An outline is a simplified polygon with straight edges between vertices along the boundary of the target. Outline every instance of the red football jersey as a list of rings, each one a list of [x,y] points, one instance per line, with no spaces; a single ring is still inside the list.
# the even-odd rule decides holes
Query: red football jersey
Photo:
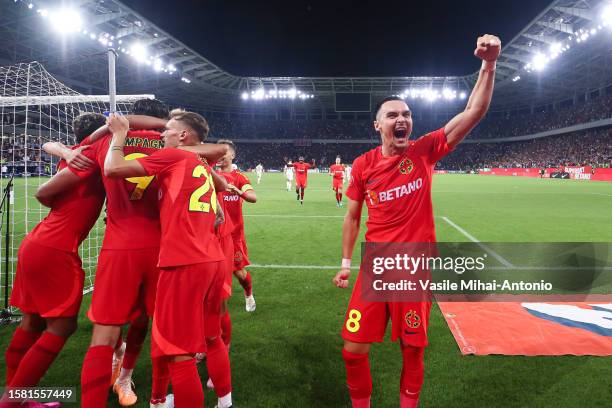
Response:
[[[431,196],[431,184],[435,163],[451,151],[442,128],[411,142],[404,155],[383,157],[380,146],[363,154],[356,159],[353,166],[349,186],[346,193],[349,198],[360,202],[365,200],[368,210],[366,242],[435,242],[435,229]]]
[[[217,229],[217,235],[220,237],[224,237],[232,234],[234,230],[234,225],[232,217],[228,213],[227,205],[228,201],[226,201],[225,197],[231,194],[227,191],[217,193],[218,202],[223,211],[225,220]]]
[[[73,189],[58,196],[53,202],[49,214],[27,235],[29,239],[41,245],[69,252],[77,252],[80,244],[86,237],[98,218],[103,204],[105,196],[99,169],[97,171],[93,171]],[[66,167],[66,162],[62,160],[58,166],[58,171]]]
[[[234,231],[244,228],[244,224],[242,208],[242,200],[238,195],[227,193],[224,196],[224,200],[226,204],[226,217],[229,215],[234,226]],[[245,192],[249,190],[254,190],[247,176],[237,170],[233,170],[231,173],[219,172],[228,182],[238,188],[241,192]]]
[[[311,167],[312,166],[308,163],[303,162],[303,163],[298,162],[294,162],[293,164],[294,170],[295,168],[296,177],[302,179],[306,179],[308,174],[308,171]]]
[[[159,199],[161,230],[161,241],[158,267],[171,267],[208,262],[217,262],[223,260],[224,256],[214,229],[215,216],[218,206],[216,193],[211,173],[212,169],[208,164],[202,161],[193,153],[173,148],[164,148],[147,157],[137,159],[149,176],[156,175],[160,182]]]
[[[122,179],[102,177],[107,196],[107,224],[102,249],[137,249],[158,247],[160,243],[160,227],[157,196],[159,184],[155,176],[149,177],[137,177]],[[125,159],[130,160],[145,157],[155,152],[163,147],[160,133],[156,131],[142,130],[128,131],[124,149]],[[93,144],[83,152],[97,163],[97,168],[81,171],[75,171],[75,173],[85,176],[90,172],[103,168],[107,152],[109,148],[112,135],[108,134]]]
[[[345,169],[344,165],[340,164],[334,164],[330,166],[330,173],[334,174],[333,175],[333,178],[337,180],[342,180],[344,179]]]

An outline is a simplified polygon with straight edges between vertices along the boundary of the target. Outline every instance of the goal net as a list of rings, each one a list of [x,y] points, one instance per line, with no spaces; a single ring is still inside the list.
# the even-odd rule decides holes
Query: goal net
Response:
[[[4,285],[13,285],[17,252],[25,235],[48,213],[48,209],[40,205],[33,196],[37,188],[55,173],[58,160],[44,153],[41,146],[47,141],[58,141],[66,145],[74,145],[75,141],[71,126],[73,118],[84,112],[103,113],[109,111],[109,97],[105,95],[82,95],[56,79],[37,62],[0,67],[0,193],[4,191],[9,179],[14,176],[13,194],[10,198],[10,230],[9,257],[5,257],[6,245],[4,238],[7,226],[3,226],[0,242],[0,289],[0,309],[4,308],[6,298]],[[104,225],[101,217],[81,246],[80,253],[86,275],[85,282],[85,293],[92,289],[95,269],[104,231]],[[145,98],[153,98],[153,95],[117,95],[117,111],[128,112],[133,101]]]

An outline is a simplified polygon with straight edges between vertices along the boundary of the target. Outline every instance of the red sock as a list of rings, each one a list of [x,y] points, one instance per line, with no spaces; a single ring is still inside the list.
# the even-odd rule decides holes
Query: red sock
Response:
[[[126,341],[126,349],[122,365],[122,368],[129,369],[133,369],[142,347],[147,334],[148,325],[142,326],[131,324],[128,330]]]
[[[245,294],[245,296],[251,296],[252,294],[252,280],[250,272],[247,271],[246,274],[245,278],[240,280],[239,281],[244,290]]]
[[[81,406],[89,408],[105,408],[108,396],[108,391],[112,373],[112,360],[114,349],[110,346],[91,346],[88,350],[84,358],[81,375]]]
[[[229,347],[231,341],[232,329],[231,318],[228,310],[224,315],[221,316],[221,329],[222,333],[221,336],[224,344],[228,347]]]
[[[349,352],[343,349],[342,354],[345,364],[349,394],[353,403],[353,407],[369,407],[369,402],[372,391],[372,383],[369,363],[368,354],[358,354]]]
[[[152,383],[151,400],[164,400],[167,394],[168,386],[170,381],[169,364],[169,357],[158,357],[152,359]]]
[[[6,384],[9,385],[23,357],[36,342],[42,333],[40,332],[33,332],[27,331],[19,327],[17,327],[9,344],[5,353],[6,371]]]
[[[11,382],[11,387],[32,387],[38,384],[41,379],[62,349],[67,339],[45,331],[32,347],[28,351],[23,357],[16,372],[15,372]]]
[[[424,373],[424,347],[419,347],[406,346],[402,347],[403,361],[400,383],[400,408],[416,408],[418,404],[419,394],[423,383]]]
[[[207,348],[206,355],[206,362],[209,375],[214,385],[215,392],[218,397],[223,397],[232,391],[231,380],[231,373],[230,362],[227,348],[219,336],[214,338],[216,339],[206,341]]]
[[[175,400],[175,406],[179,408],[185,407],[194,408],[204,408],[204,395],[198,372],[196,366],[195,359],[191,359],[183,361],[169,363],[169,369]]]
[[[338,193],[338,201],[341,202],[342,200],[342,193]]]

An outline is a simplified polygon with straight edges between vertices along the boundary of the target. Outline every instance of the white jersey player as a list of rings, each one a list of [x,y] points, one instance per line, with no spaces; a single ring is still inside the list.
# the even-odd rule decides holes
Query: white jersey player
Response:
[[[283,170],[285,174],[286,177],[287,191],[291,191],[293,179],[294,177],[294,170],[292,166],[285,165]],[[291,165],[292,163],[290,160],[287,164]]]
[[[260,162],[256,167],[255,169],[257,177],[257,184],[260,184],[262,176],[264,169],[262,164]]]
[[[344,182],[346,183],[347,181],[350,182],[351,173],[352,167],[350,165],[346,165],[345,170],[345,175]]]

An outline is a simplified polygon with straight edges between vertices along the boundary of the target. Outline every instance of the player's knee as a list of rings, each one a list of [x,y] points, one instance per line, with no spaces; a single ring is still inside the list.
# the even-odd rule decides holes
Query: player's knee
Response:
[[[121,326],[114,326],[95,324],[94,327],[92,337],[91,346],[110,346],[114,348],[119,338],[121,331]]]
[[[407,363],[415,369],[417,370],[422,368],[424,363],[424,347],[418,347],[407,345],[402,344],[401,347],[404,363]]]
[[[46,324],[45,320],[40,315],[34,314],[24,313],[21,321],[19,326],[23,330],[30,332],[43,332],[46,328]]]
[[[234,275],[239,279],[242,280],[246,279],[246,277],[247,273],[245,269],[241,269],[241,270],[234,271]]]
[[[369,343],[358,343],[349,341],[345,341],[344,344],[344,348],[347,352],[355,354],[368,354],[370,350],[371,344]]]
[[[78,325],[76,317],[71,317],[69,318],[61,318],[49,319],[47,323],[47,331],[55,335],[66,338],[70,337],[77,329]]]

